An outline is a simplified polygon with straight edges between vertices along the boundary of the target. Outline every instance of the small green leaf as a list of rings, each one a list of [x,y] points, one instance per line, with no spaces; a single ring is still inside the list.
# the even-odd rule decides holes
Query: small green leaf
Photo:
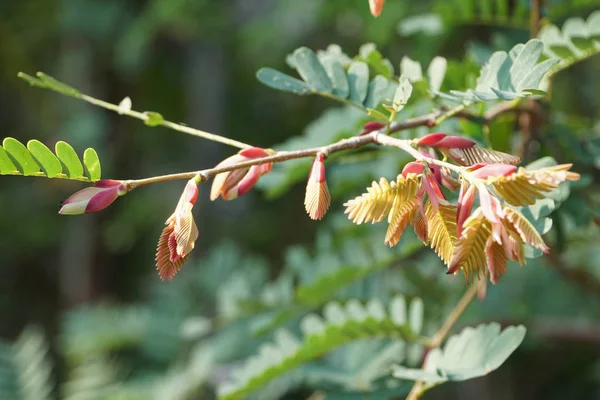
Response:
[[[396,111],[400,111],[408,101],[411,96],[413,87],[409,80],[406,76],[402,75],[399,80],[399,85],[394,96],[393,103]]]
[[[369,83],[368,93],[364,105],[369,108],[373,109],[377,107],[383,100],[384,102],[390,83],[391,82],[382,75],[378,75]]]
[[[6,151],[15,162],[20,172],[27,176],[36,174],[40,171],[40,167],[24,145],[16,139],[8,137],[3,140],[3,146]]]
[[[19,171],[17,167],[11,159],[8,154],[4,148],[0,147],[0,174],[6,175],[7,174],[19,174]]]
[[[75,151],[69,144],[63,141],[58,141],[55,146],[55,152],[61,162],[63,166],[63,170],[66,170],[66,174],[71,178],[79,178],[83,177],[83,167],[80,160]]]
[[[44,84],[46,88],[50,89],[65,95],[78,98],[81,97],[81,92],[74,88],[42,72],[39,72],[36,74],[40,81]]]
[[[368,108],[367,111],[368,115],[376,119],[383,121],[388,121],[388,116],[377,110],[370,108]]]
[[[329,78],[325,69],[314,52],[310,49],[305,47],[301,47],[294,52],[293,55],[298,73],[303,79],[306,82],[314,89],[320,92],[333,93],[333,85]]]
[[[96,151],[91,148],[85,150],[83,158],[85,169],[86,176],[93,182],[97,181],[101,179],[101,167],[99,158]]]
[[[404,56],[401,61],[400,67],[401,75],[405,76],[412,82],[420,81],[423,77],[421,64],[417,61],[415,61],[406,56]]]
[[[363,62],[353,62],[348,69],[348,80],[350,91],[349,100],[355,103],[362,105],[367,96],[369,81],[369,70],[367,64]]]
[[[257,73],[257,79],[265,85],[277,90],[294,93],[300,95],[307,95],[312,93],[310,86],[304,82],[300,80],[278,71],[271,68],[261,68]]]
[[[496,323],[480,325],[476,328],[467,327],[459,334],[450,337],[444,346],[443,350],[437,349],[430,352],[426,357],[423,370],[415,369],[408,369],[400,366],[394,367],[393,376],[400,379],[419,380],[431,383],[440,383],[448,380],[453,381],[462,381],[486,375],[500,367],[504,362],[516,349],[520,345],[524,338],[526,330],[524,326],[510,326],[500,333],[500,325]]]
[[[147,119],[143,122],[148,126],[154,127],[160,125],[164,120],[163,116],[159,113],[155,112],[145,112],[145,115],[147,115]]]
[[[27,147],[31,153],[43,170],[46,176],[52,179],[62,173],[62,166],[60,162],[52,152],[51,150],[38,140],[31,140],[27,143]]]
[[[446,73],[447,65],[447,60],[442,57],[436,56],[431,62],[428,68],[427,73],[429,84],[430,90],[435,92],[439,91],[443,82]]]
[[[327,72],[327,74],[333,85],[333,94],[341,98],[347,98],[349,94],[349,89],[348,80],[344,69],[341,63],[332,56],[325,56],[321,58],[322,64]]]

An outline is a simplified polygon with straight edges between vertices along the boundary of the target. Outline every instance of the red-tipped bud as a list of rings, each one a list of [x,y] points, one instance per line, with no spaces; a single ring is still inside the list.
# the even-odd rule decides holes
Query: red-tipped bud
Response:
[[[446,137],[437,142],[435,145],[431,145],[432,147],[441,148],[452,148],[457,149],[468,148],[472,147],[477,144],[474,141],[464,138],[456,136],[446,136]]]
[[[193,249],[198,236],[198,230],[193,218],[192,209],[198,197],[198,188],[199,178],[194,178],[189,180],[180,198],[174,213],[168,218],[158,243],[156,257],[156,264],[157,270],[161,279],[172,279],[176,273],[180,270],[188,255]]]
[[[102,180],[97,182],[91,187],[85,188],[75,193],[62,202],[59,214],[68,215],[76,215],[86,213],[91,213],[100,211],[104,209],[114,202],[118,197],[127,193],[126,185],[122,182],[113,180]]]
[[[475,198],[476,190],[474,186],[471,186],[464,182],[463,183],[460,189],[458,202],[457,207],[457,237],[460,238],[463,230],[464,223],[470,215]]]
[[[361,132],[359,136],[361,136],[383,128],[387,125],[384,124],[376,121],[371,121],[366,123],[363,127],[363,131]]]
[[[225,200],[232,200],[249,192],[261,176],[271,171],[272,167],[272,163],[266,163],[260,165],[238,169],[218,174],[214,177],[210,195],[210,199],[214,201],[220,196]],[[273,150],[264,149],[256,147],[251,147],[239,151],[238,153],[224,160],[216,166],[216,168],[229,166],[253,159],[265,157],[273,154]]]
[[[488,164],[476,169],[472,173],[473,176],[480,179],[486,179],[489,177],[508,176],[512,174],[516,171],[517,167],[509,164],[496,163],[494,164]]]
[[[410,173],[419,174],[423,173],[425,167],[423,164],[416,162],[408,162],[404,167],[402,171],[402,175],[405,177]]]
[[[381,13],[385,2],[385,0],[369,0],[369,4],[371,13],[374,17],[378,17]]]
[[[426,135],[419,139],[417,143],[418,146],[434,146],[447,136],[446,134],[437,132],[439,133],[431,133]]]
[[[316,220],[321,220],[326,213],[330,205],[331,199],[326,180],[324,161],[324,155],[319,153],[316,157],[309,175],[306,189],[304,205],[307,212],[311,219]]]

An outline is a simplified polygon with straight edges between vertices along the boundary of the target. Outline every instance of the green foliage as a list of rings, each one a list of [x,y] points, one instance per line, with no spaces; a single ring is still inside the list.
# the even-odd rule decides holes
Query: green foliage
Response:
[[[0,398],[19,400],[50,400],[53,388],[52,365],[49,359],[49,347],[42,331],[36,327],[29,327],[23,331],[14,344],[0,343]]]
[[[554,59],[548,59],[538,64],[544,46],[541,40],[533,39],[524,44],[517,44],[508,52],[498,51],[493,54],[482,68],[475,88],[465,92],[451,90],[449,94],[438,93],[443,98],[468,104],[479,101],[505,100],[509,101],[539,93],[540,84],[543,77],[558,60]]]
[[[486,375],[500,367],[509,356],[514,352],[524,339],[526,330],[524,326],[510,327],[506,328],[501,332],[500,324],[492,323],[486,325],[482,324],[475,328],[467,327],[459,334],[450,337],[442,349],[438,348],[430,351],[425,360],[423,369],[412,369],[399,366],[394,367],[393,376],[400,379],[419,380],[432,384],[439,384],[446,381],[462,381]]]
[[[47,147],[38,140],[30,140],[26,146],[17,140],[9,137],[4,139],[0,148],[0,175],[18,175],[68,179],[89,182],[95,182],[101,178],[101,168],[99,159],[95,150],[91,148],[85,150],[82,163],[74,149],[68,143],[61,141],[57,142],[55,148],[56,155]]]
[[[301,342],[288,331],[282,330],[275,333],[275,343],[266,344],[261,347],[259,354],[249,359],[243,367],[232,374],[234,381],[223,384],[219,390],[219,398],[223,400],[238,398],[254,390],[299,365],[315,359],[337,347],[356,339],[382,336],[396,338],[409,342],[417,340],[422,327],[423,313],[422,302],[418,299],[413,300],[408,309],[404,297],[396,297],[391,301],[387,311],[382,301],[374,300],[364,306],[356,300],[350,300],[343,306],[336,302],[329,303],[323,308],[324,319],[312,313],[303,318],[300,325],[304,337]]]
[[[392,99],[398,84],[390,80],[391,72],[388,63],[384,64],[374,51],[363,51],[362,58],[367,61],[353,61],[347,62],[340,53],[335,53],[331,50],[317,54],[313,51],[305,47],[300,47],[289,57],[288,62],[296,69],[302,80],[300,80],[271,68],[263,68],[258,71],[257,78],[266,85],[275,89],[301,95],[316,94],[364,109],[376,109],[382,101]],[[373,66],[375,71],[386,75],[379,74],[370,79],[369,65]]]
[[[521,1],[511,2],[508,0],[451,0],[447,1],[436,1],[434,11],[439,13],[445,25],[450,26],[464,24],[480,24],[499,25],[521,27],[526,29],[528,24],[528,11],[526,2]],[[515,5],[512,8],[511,3]]]
[[[551,69],[551,73],[556,73],[567,68],[571,65],[586,59],[600,53],[600,10],[592,13],[585,21],[580,18],[571,18],[566,21],[560,29],[554,25],[548,25],[543,27],[538,36],[538,37],[544,44],[544,53],[549,57],[556,57],[561,61]]]

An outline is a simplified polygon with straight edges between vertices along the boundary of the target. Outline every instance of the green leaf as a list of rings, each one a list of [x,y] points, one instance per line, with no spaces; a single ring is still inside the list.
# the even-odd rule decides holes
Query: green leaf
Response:
[[[362,104],[366,98],[369,84],[369,70],[367,64],[363,62],[353,62],[348,69],[348,80],[350,91],[349,96],[349,100],[355,103]]]
[[[410,98],[412,93],[413,88],[412,85],[407,77],[402,74],[399,80],[399,85],[394,95],[393,102],[395,110],[398,112],[404,107]]]
[[[394,367],[393,376],[400,379],[417,380],[438,384],[445,381],[462,381],[486,375],[500,367],[523,341],[526,331],[525,326],[510,326],[500,333],[500,325],[496,323],[480,325],[476,328],[466,327],[460,334],[452,336],[447,340],[443,349],[434,349],[426,357],[423,370],[406,368],[400,366]]]
[[[320,92],[333,93],[333,85],[329,78],[325,69],[314,52],[310,49],[305,47],[301,47],[294,52],[293,55],[298,73],[303,79],[306,82],[315,90]]]
[[[69,178],[81,178],[83,175],[83,167],[80,160],[75,151],[69,144],[63,141],[58,141],[55,146],[55,152],[62,164],[64,169],[66,169],[66,173]]]
[[[38,140],[30,140],[27,144],[27,148],[40,165],[43,171],[47,177],[52,178],[56,177],[62,173],[62,166],[60,162],[50,149]]]
[[[381,102],[385,100],[388,95],[390,86],[390,81],[383,76],[382,75],[378,75],[370,82],[366,99],[364,103],[365,107],[372,109],[376,108]]]
[[[97,153],[93,148],[89,148],[85,150],[83,158],[85,169],[85,173],[92,183],[101,179],[101,167],[99,158]]]
[[[38,72],[36,75],[39,79],[45,86],[46,88],[60,93],[65,95],[78,98],[81,97],[81,92],[74,88],[42,72]]]
[[[262,68],[257,73],[257,79],[264,84],[274,89],[286,92],[294,93],[300,95],[307,95],[312,93],[310,86],[304,82],[276,70],[269,68]]]
[[[17,167],[11,159],[8,154],[4,148],[0,147],[0,174],[4,175],[13,174],[20,174],[20,173]]]
[[[538,90],[543,77],[558,61],[552,59],[536,64],[542,55],[543,43],[538,39],[532,39],[526,43],[516,45],[508,52],[500,51],[494,52],[482,68],[475,88],[464,92],[450,91],[451,95],[446,97],[468,104],[476,101],[511,100],[532,95],[534,91]]]
[[[435,92],[439,91],[441,87],[446,73],[447,65],[447,60],[444,58],[439,56],[435,56],[429,65],[427,72],[430,90]]]
[[[54,383],[52,379],[52,365],[49,355],[49,346],[41,329],[35,326],[28,326],[21,333],[14,344],[8,344],[0,343],[0,398],[5,399],[40,400],[49,400],[54,398],[52,394]]]
[[[4,139],[2,145],[8,154],[16,164],[17,167],[22,174],[26,176],[35,175],[40,171],[40,167],[24,145],[16,139],[8,137]]]
[[[244,366],[232,373],[230,380],[218,388],[218,400],[229,400],[241,398],[263,386],[274,379],[307,362],[316,359],[340,346],[361,338],[388,337],[410,342],[416,339],[417,335],[408,324],[392,319],[391,314],[398,314],[398,304],[407,304],[403,297],[397,296],[387,308],[380,300],[372,300],[365,306],[355,299],[349,301],[343,305],[337,302],[328,303],[323,309],[323,317],[313,314],[306,315],[299,324],[304,337],[300,340],[286,330],[280,330],[275,333],[273,343],[264,344],[256,355],[248,359]]]
[[[340,62],[332,56],[326,56],[321,59],[321,61],[333,86],[333,94],[341,98],[348,98],[350,91],[348,81],[345,70]]]
[[[160,113],[154,112],[145,112],[144,114],[148,117],[143,121],[146,125],[151,127],[155,127],[163,123],[164,122],[164,118],[163,117]]]
[[[418,62],[413,60],[406,56],[404,56],[401,61],[400,68],[401,75],[405,76],[412,82],[420,81],[423,77],[421,64]]]
[[[0,147],[0,175],[16,175],[37,176],[51,178],[69,179],[87,182],[100,180],[100,163],[95,150],[91,149],[86,150],[84,157],[86,164],[86,176],[83,175],[83,167],[77,155],[71,146],[64,142],[58,142],[55,147],[56,155],[46,146],[38,140],[30,140],[26,147],[14,138],[5,138],[3,142],[4,147]]]

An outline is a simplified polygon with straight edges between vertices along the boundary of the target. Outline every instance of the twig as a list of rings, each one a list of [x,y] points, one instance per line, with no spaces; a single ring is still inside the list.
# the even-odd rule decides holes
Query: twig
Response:
[[[216,142],[222,143],[234,147],[242,149],[252,147],[245,143],[232,139],[193,128],[165,120],[163,120],[156,123],[159,125],[180,132],[199,137]],[[79,98],[89,103],[118,113],[122,115],[126,115],[146,122],[149,118],[148,114],[132,110],[123,109],[117,105],[92,97],[88,95],[82,94]]]
[[[477,293],[479,283],[474,282],[467,290],[447,317],[441,328],[436,332],[431,341],[430,346],[432,348],[440,347],[443,341],[467,307],[472,301]],[[406,400],[417,400],[421,396],[423,391],[425,388],[425,382],[421,381],[416,381],[411,390]]]
[[[537,35],[540,29],[541,13],[543,5],[543,0],[531,0],[530,28],[530,37],[534,39]]]

